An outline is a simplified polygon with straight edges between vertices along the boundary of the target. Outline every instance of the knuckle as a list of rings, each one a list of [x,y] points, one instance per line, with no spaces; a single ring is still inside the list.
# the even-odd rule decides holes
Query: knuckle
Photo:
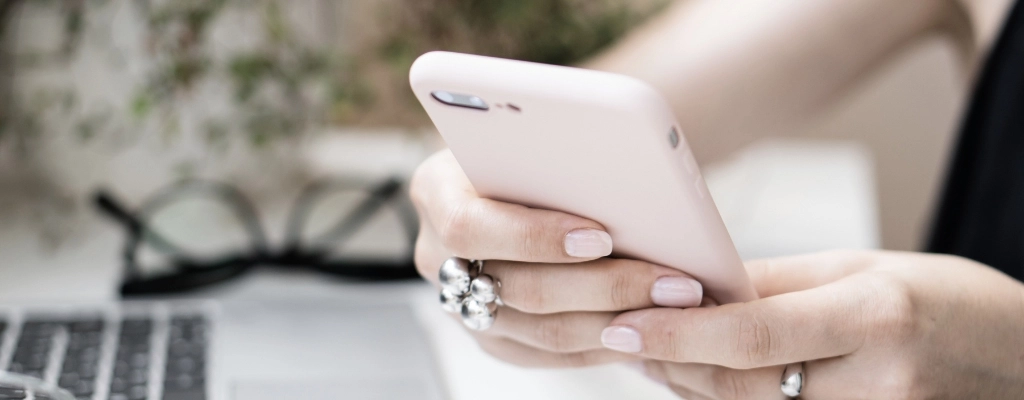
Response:
[[[934,398],[939,393],[930,393],[922,383],[920,370],[909,363],[899,363],[887,371],[891,379],[886,380],[879,388],[880,393],[876,393],[879,397],[872,398],[886,398],[906,400],[921,400],[929,398]]]
[[[590,358],[585,352],[579,352],[577,353],[564,353],[559,355],[561,363],[566,367],[573,368],[583,367],[587,366],[592,365]]]
[[[567,352],[575,350],[576,344],[570,331],[571,327],[567,318],[562,316],[556,316],[558,317],[544,318],[537,325],[535,329],[535,335],[542,346],[547,350],[555,352]]]
[[[438,228],[438,233],[443,246],[461,256],[465,256],[471,251],[472,239],[471,235],[469,231],[473,223],[474,215],[472,203],[468,202],[454,205],[450,208],[444,220]]]
[[[569,348],[569,341],[567,337],[566,328],[562,323],[561,318],[547,318],[536,326],[536,334],[540,343],[547,349],[552,351],[561,352]]]
[[[750,383],[743,378],[742,374],[738,371],[725,368],[716,368],[711,375],[712,384],[718,398],[725,400],[741,400],[757,398]]]
[[[560,361],[563,367],[575,368],[592,366],[602,364],[608,362],[600,356],[601,352],[591,351],[581,351],[583,352],[563,353],[559,354]]]
[[[417,167],[410,180],[409,187],[409,193],[411,201],[418,206],[424,205],[430,197],[430,187],[429,182],[430,180],[427,176],[431,171],[430,159]]]
[[[769,360],[773,359],[777,352],[777,335],[769,321],[768,317],[762,313],[754,312],[742,317],[738,317],[736,322],[737,326],[736,352],[737,356],[736,365],[729,365],[736,368],[751,368],[763,365]]]
[[[533,366],[528,360],[516,357],[511,357],[501,342],[494,340],[490,340],[476,339],[477,343],[481,349],[490,356],[519,367],[527,368]]]
[[[432,255],[428,247],[422,234],[421,234],[416,243],[414,251],[414,263],[419,274],[427,279],[431,279],[437,275],[438,266],[433,264]]]
[[[868,323],[867,332],[880,336],[879,338],[900,343],[915,340],[923,326],[917,318],[915,302],[908,286],[897,279],[882,275],[874,284],[876,298],[880,299],[866,310]]]
[[[626,310],[635,306],[637,302],[632,298],[635,297],[634,281],[640,274],[631,274],[625,273],[621,268],[609,275],[610,285],[609,301],[611,302],[611,306],[616,310]]]
[[[540,289],[544,287],[545,274],[537,268],[524,266],[515,269],[514,273],[510,273],[502,275],[502,300],[508,305],[514,308],[527,313],[547,313],[552,304],[551,293]]]
[[[612,259],[606,259],[601,261],[606,267],[604,273],[608,278],[609,293],[608,298],[611,307],[615,310],[630,310],[650,305],[650,288],[657,276],[665,274],[657,266],[639,261]]]
[[[513,228],[513,232],[517,232],[521,237],[516,238],[517,242],[517,252],[526,259],[532,260],[546,257],[550,246],[549,233],[550,228],[532,221],[524,219],[525,220],[517,220]],[[559,254],[563,251],[560,247]]]

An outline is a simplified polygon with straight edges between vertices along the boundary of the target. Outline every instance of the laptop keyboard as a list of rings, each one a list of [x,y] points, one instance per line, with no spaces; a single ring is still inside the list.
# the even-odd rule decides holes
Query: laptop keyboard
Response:
[[[102,315],[98,312],[90,316],[82,313],[46,316],[27,313],[20,318],[0,317],[0,369],[34,377],[55,384],[69,391],[79,400],[207,400],[207,362],[210,319],[205,313],[194,312],[179,314],[161,313],[119,316]],[[13,341],[14,345],[5,345],[5,341]]]

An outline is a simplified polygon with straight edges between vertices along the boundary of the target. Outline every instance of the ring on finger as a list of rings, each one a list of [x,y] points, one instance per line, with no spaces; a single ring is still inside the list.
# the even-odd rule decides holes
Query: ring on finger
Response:
[[[483,273],[485,260],[469,260],[458,257],[451,257],[443,262],[439,271],[439,279],[442,285],[439,299],[444,310],[450,313],[457,313],[461,315],[464,325],[472,330],[483,331],[489,329],[496,319],[498,306],[502,304],[499,295],[501,285],[500,281],[489,275]]]
[[[783,393],[790,398],[795,398],[799,397],[805,384],[804,362],[793,363],[786,366],[781,377],[780,388]]]

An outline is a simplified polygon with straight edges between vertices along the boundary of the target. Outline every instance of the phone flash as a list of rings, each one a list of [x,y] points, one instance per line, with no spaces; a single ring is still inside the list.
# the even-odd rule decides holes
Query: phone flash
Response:
[[[487,111],[489,108],[485,101],[479,97],[471,95],[447,92],[448,91],[434,91],[430,93],[434,99],[446,105],[460,107],[482,110]]]

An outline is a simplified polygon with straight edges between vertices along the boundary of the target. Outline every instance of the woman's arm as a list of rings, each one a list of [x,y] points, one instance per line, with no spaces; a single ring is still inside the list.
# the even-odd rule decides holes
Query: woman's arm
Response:
[[[996,29],[972,34],[980,25],[998,23],[1002,14],[993,15],[992,9],[1005,14],[1005,7],[995,6],[1012,0],[775,0],[691,0],[676,2],[659,17],[589,63],[587,67],[631,75],[649,82],[659,89],[675,107],[691,145],[703,160],[718,158],[757,138],[784,132],[813,119],[823,107],[839,97],[860,78],[885,62],[888,56],[923,36],[945,32],[958,37],[974,36],[986,40]]]

